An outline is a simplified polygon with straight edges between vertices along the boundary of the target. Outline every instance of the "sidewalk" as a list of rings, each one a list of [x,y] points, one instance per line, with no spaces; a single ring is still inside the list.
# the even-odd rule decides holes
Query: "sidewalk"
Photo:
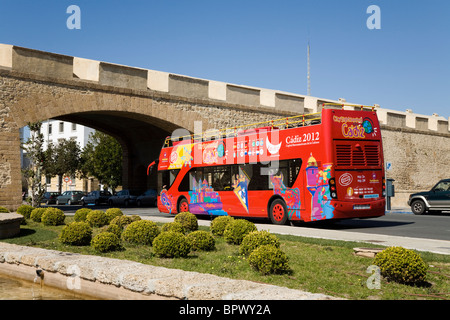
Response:
[[[391,213],[408,214],[413,214],[413,213],[409,207],[392,207],[391,210],[386,210],[386,213]]]
[[[450,241],[429,239],[375,234],[370,234],[337,230],[319,229],[314,228],[298,227],[282,226],[270,224],[255,224],[259,230],[267,230],[273,233],[279,234],[299,236],[334,240],[349,241],[368,243],[386,246],[400,246],[409,249],[413,249],[419,251],[425,251],[447,255],[450,255]],[[173,217],[162,217],[144,216],[141,218],[164,223],[173,221]],[[211,221],[198,219],[198,224],[204,226],[209,226]]]

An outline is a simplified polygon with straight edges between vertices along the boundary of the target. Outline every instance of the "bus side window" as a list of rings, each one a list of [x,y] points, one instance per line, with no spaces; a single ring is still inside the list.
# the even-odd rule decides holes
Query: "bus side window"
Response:
[[[256,164],[250,164],[252,173],[252,177],[249,183],[248,190],[267,190],[269,189],[270,181],[270,176],[261,174],[261,169],[262,167],[266,167],[268,166],[264,165],[258,163]]]
[[[287,185],[289,188],[293,186],[298,176],[302,164],[302,160],[300,159],[291,159],[293,160],[289,160],[289,172],[288,185]]]
[[[201,168],[192,168],[183,178],[183,179],[180,184],[178,190],[181,192],[185,192],[192,191],[194,188],[194,179],[196,183],[199,183],[199,181],[203,182],[203,169]]]
[[[231,189],[231,166],[217,166],[219,167],[214,167],[213,178],[213,184],[212,186],[215,191],[230,191]]]
[[[158,193],[159,193],[164,189],[166,189],[167,190],[169,186],[169,175],[168,171],[159,171],[158,174],[158,184],[157,182],[158,188]]]
[[[177,176],[180,171],[179,169],[175,170],[167,170],[158,172],[158,192],[159,192],[163,189],[164,189],[168,190],[171,186],[175,180]]]
[[[195,176],[195,168],[193,169],[191,169],[183,178],[179,186],[178,191],[182,191],[186,192],[192,190],[192,177]]]

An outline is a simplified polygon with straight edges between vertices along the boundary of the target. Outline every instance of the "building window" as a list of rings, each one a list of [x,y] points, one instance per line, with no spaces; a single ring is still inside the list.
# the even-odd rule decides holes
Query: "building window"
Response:
[[[48,124],[48,135],[51,135],[52,133],[52,124]]]
[[[77,127],[78,126],[74,123],[72,123],[72,131],[76,131]]]
[[[59,132],[62,133],[64,132],[64,122],[59,122]]]

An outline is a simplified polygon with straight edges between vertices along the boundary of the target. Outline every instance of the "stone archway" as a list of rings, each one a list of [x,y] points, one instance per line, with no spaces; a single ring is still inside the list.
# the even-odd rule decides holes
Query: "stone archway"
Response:
[[[78,87],[67,84],[59,84],[42,81],[17,79],[13,77],[3,76],[0,72],[0,83],[3,88],[0,109],[2,116],[0,123],[0,205],[13,210],[21,204],[20,142],[19,129],[30,122],[43,121],[49,119],[59,119],[89,126],[109,134],[116,138],[121,144],[124,150],[123,165],[123,184],[124,188],[144,190],[152,185],[146,175],[147,165],[157,157],[165,137],[178,128],[185,128],[192,132],[194,128],[194,121],[201,121],[208,126],[209,121],[198,113],[194,116],[187,117],[188,109],[192,107],[191,103],[175,103],[166,99],[158,99],[132,90],[122,89],[117,93],[109,92],[95,85],[85,85]]]

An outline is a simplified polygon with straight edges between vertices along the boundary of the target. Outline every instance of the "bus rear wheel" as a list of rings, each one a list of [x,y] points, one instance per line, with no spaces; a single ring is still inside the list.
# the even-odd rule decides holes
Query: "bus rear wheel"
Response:
[[[283,225],[287,224],[288,220],[288,213],[286,205],[281,199],[275,199],[271,204],[269,211],[269,216],[272,223],[275,224],[279,225]]]
[[[179,214],[181,212],[188,212],[189,210],[189,206],[188,201],[184,198],[180,201],[178,209]]]

